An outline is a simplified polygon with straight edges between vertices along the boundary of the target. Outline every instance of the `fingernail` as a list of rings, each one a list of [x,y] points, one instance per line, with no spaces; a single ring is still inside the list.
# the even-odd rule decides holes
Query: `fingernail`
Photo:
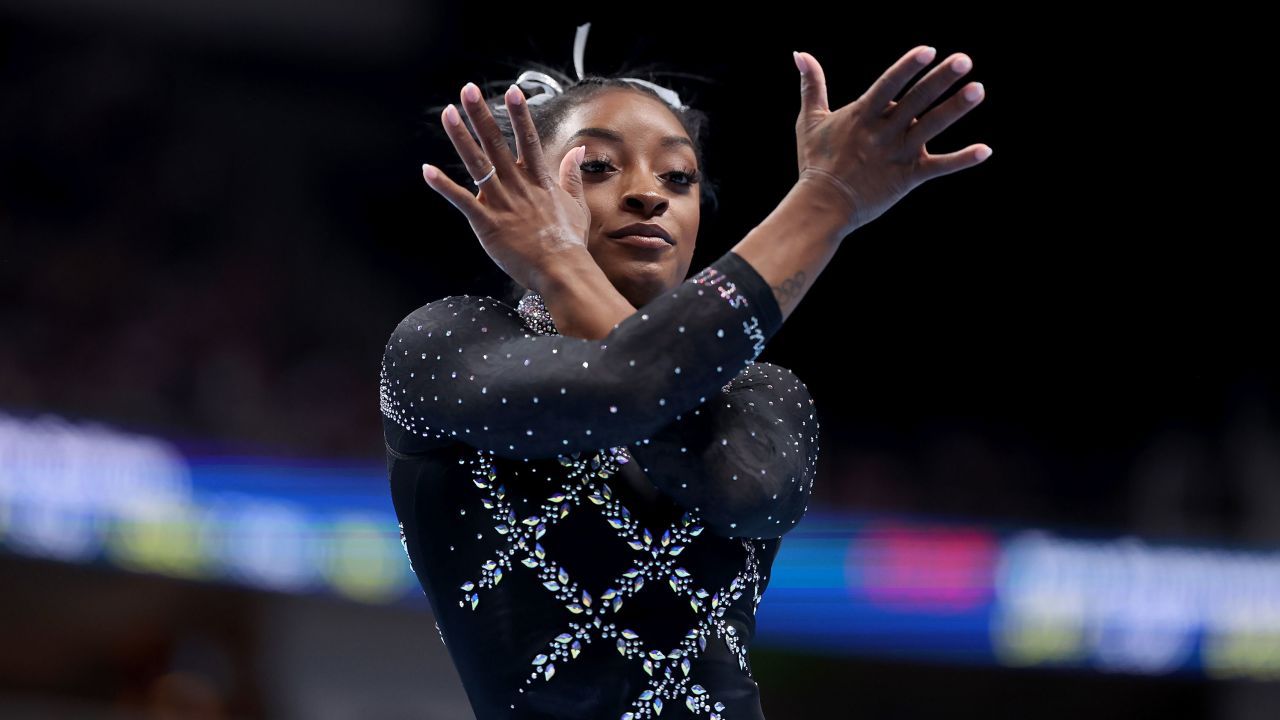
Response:
[[[457,126],[461,124],[460,117],[455,107],[451,104],[449,104],[445,111],[446,120],[452,125]]]
[[[975,83],[967,88],[964,92],[965,99],[971,102],[978,100],[982,95],[984,91],[983,83]]]
[[[936,52],[936,48],[930,46],[916,56],[917,63],[925,64],[929,63],[935,56]]]
[[[966,72],[972,68],[972,61],[967,57],[962,57],[957,59],[953,62],[952,67],[955,72],[962,73]]]
[[[423,171],[425,176],[429,181],[433,181],[437,178],[438,172],[436,168],[429,164],[423,164]]]
[[[507,92],[507,98],[509,103],[515,106],[521,105],[524,100],[523,91],[516,85],[512,83]]]
[[[793,55],[797,68],[802,75],[807,73],[807,63],[801,56],[798,51],[793,51]]]
[[[474,83],[468,82],[464,88],[463,92],[466,99],[472,102],[478,102],[481,98],[478,88]]]
[[[980,161],[984,160],[991,156],[993,152],[991,148],[983,146],[985,147],[978,149],[975,153],[975,157]]]

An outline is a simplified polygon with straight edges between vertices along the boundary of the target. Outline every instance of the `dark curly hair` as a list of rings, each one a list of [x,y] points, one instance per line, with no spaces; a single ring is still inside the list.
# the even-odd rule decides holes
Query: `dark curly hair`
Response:
[[[689,106],[682,110],[670,106],[650,88],[621,79],[626,77],[643,79],[663,86],[656,78],[660,75],[676,75],[706,79],[682,73],[659,71],[656,65],[620,69],[616,74],[608,76],[587,74],[581,81],[554,67],[536,62],[521,62],[517,71],[513,62],[511,80],[476,82],[513,155],[518,153],[511,120],[505,109],[504,94],[519,72],[530,69],[542,72],[555,79],[563,89],[563,93],[553,95],[544,101],[527,105],[539,136],[544,140],[555,135],[569,113],[579,105],[590,101],[606,90],[623,89],[644,93],[661,101],[677,118],[692,141],[700,177],[699,187],[701,204],[713,213],[718,209],[717,185],[706,173],[701,139],[708,124],[708,116],[702,111]],[[430,106],[427,111],[433,116],[428,124],[444,142],[450,142],[437,120],[447,105]],[[514,304],[529,292],[513,280],[508,280],[507,291],[503,299]],[[469,178],[461,159],[444,165]],[[477,136],[466,113],[459,108],[459,116],[473,136]]]

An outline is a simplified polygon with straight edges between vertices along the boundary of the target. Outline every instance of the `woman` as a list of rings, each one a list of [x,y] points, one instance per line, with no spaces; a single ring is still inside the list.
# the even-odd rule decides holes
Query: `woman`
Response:
[[[810,54],[798,53],[804,103],[797,126],[800,177],[795,187],[760,225],[714,263],[686,280],[700,217],[699,144],[689,110],[675,94],[642,81],[590,78],[582,74],[583,25],[575,53],[576,85],[540,76],[550,92],[528,98],[513,84],[500,107],[491,108],[468,84],[461,101],[479,143],[451,105],[441,121],[480,193],[476,196],[426,165],[426,181],[466,215],[489,256],[527,292],[515,309],[482,295],[446,296],[412,312],[392,333],[382,358],[381,401],[392,491],[406,553],[437,615],[438,626],[478,718],[763,717],[747,651],[780,538],[803,516],[814,481],[819,427],[807,389],[789,370],[754,361],[847,236],[927,179],[979,163],[978,145],[950,155],[929,156],[922,145],[975,104],[956,96],[917,118],[967,68],[936,67],[895,104],[892,99],[933,55],[918,47],[896,62],[861,99],[835,112],[828,110],[822,69]],[[543,154],[559,159],[558,178]]]

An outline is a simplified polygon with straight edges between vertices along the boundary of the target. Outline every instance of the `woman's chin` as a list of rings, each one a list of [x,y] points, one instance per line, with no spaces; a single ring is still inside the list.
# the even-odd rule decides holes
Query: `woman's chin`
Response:
[[[635,297],[653,298],[663,291],[677,285],[684,278],[677,278],[680,260],[675,251],[655,251],[632,247],[606,239],[608,244],[592,247],[592,256],[615,287],[636,306]]]
[[[645,304],[672,285],[672,268],[669,263],[635,262],[612,266],[611,271],[606,270],[606,275],[614,286],[622,294],[636,307]]]

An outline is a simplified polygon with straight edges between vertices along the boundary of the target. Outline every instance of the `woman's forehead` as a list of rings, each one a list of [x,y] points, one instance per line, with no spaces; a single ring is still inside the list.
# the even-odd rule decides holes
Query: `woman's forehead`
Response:
[[[682,145],[692,148],[692,143],[679,120],[661,101],[640,92],[620,89],[601,92],[591,99],[580,104],[567,115],[561,128],[566,144],[582,137],[592,137],[624,144],[652,143],[674,147]]]

